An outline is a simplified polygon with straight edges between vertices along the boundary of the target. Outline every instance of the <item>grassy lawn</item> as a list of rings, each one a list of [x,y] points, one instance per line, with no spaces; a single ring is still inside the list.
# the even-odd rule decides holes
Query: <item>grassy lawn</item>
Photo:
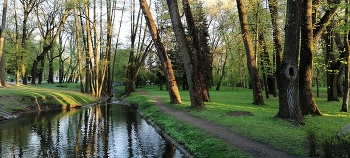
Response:
[[[94,98],[87,94],[83,94],[78,91],[77,84],[73,83],[57,84],[44,84],[30,85],[32,84],[17,86],[9,85],[8,87],[4,87],[0,88],[0,108],[10,113],[23,110],[29,107],[42,108],[39,106],[48,106],[48,108],[61,107],[63,108],[68,107],[72,107],[87,104],[98,101],[98,98]]]
[[[274,117],[278,111],[278,99],[271,96],[264,100],[266,105],[261,106],[252,105],[252,91],[248,89],[236,88],[232,91],[230,87],[222,87],[221,91],[210,90],[211,102],[206,103],[206,108],[202,110],[193,110],[189,109],[190,103],[188,91],[180,91],[183,104],[177,105],[170,105],[167,91],[161,91],[156,87],[145,87],[141,90],[147,90],[149,94],[160,97],[163,102],[174,108],[187,111],[190,114],[221,125],[230,127],[235,132],[239,134],[270,145],[281,150],[288,151],[301,157],[305,157],[309,156],[309,143],[310,133],[314,135],[313,139],[315,140],[316,155],[324,155],[323,149],[328,141],[332,141],[337,132],[341,131],[344,126],[350,123],[350,113],[339,112],[342,102],[326,102],[326,89],[322,87],[320,94],[321,98],[315,98],[318,105],[323,114],[323,117],[315,116],[305,116],[305,121],[306,125],[302,126],[296,125],[291,121],[278,119]],[[244,111],[252,113],[255,116],[229,116],[225,114],[231,111]],[[172,126],[168,127],[164,120],[158,116],[154,118],[159,120],[161,125],[174,131],[179,130]],[[134,94],[128,100],[134,102],[141,97]],[[186,129],[181,133],[192,132],[191,128]],[[149,108],[154,106],[146,106],[142,110]],[[153,110],[154,113],[160,113],[155,110]],[[347,138],[349,143],[350,143],[350,138]],[[152,115],[152,109],[149,115]],[[175,139],[177,139],[175,133]]]

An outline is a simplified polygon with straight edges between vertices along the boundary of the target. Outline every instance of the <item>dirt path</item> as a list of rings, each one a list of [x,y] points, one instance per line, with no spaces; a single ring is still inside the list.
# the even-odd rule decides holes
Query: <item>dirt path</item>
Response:
[[[223,140],[228,143],[248,153],[249,153],[255,157],[264,158],[268,157],[275,158],[293,158],[298,156],[296,156],[286,152],[277,150],[265,144],[257,142],[247,138],[241,136],[234,133],[227,127],[217,125],[210,122],[194,116],[192,116],[183,111],[174,109],[170,107],[164,105],[158,97],[152,96],[155,101],[155,105],[160,108],[160,110],[164,113],[171,115],[177,119],[190,124],[208,133],[213,135],[218,138]],[[138,91],[138,93],[143,95],[147,95],[147,91]]]

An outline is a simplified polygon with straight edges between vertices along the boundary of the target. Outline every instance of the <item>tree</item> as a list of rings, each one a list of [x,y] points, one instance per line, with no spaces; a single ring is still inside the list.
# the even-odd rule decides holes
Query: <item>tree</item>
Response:
[[[171,63],[169,59],[165,48],[158,33],[157,28],[154,21],[147,3],[146,0],[140,0],[140,6],[142,10],[144,15],[150,32],[154,43],[157,49],[158,55],[162,63],[164,73],[166,78],[170,100],[170,103],[175,104],[180,104],[181,100],[177,85],[173,71]]]
[[[5,68],[5,55],[4,51],[5,39],[6,19],[7,7],[7,0],[4,0],[3,5],[2,20],[0,28],[0,86],[6,86],[6,80],[5,73],[6,75]]]
[[[331,20],[335,14],[338,7],[336,5],[328,10],[326,12],[321,19],[317,23],[313,24],[312,13],[313,15],[312,6],[312,1],[307,0],[303,0],[302,6],[301,19],[301,42],[299,68],[299,86],[300,104],[303,115],[312,114],[321,115],[321,113],[317,106],[313,96],[312,89],[312,67],[313,59],[315,52],[315,48],[316,43],[320,38],[324,31],[325,31],[328,24]],[[331,2],[333,5],[339,3],[340,1],[336,0]],[[316,28],[312,28],[315,24]]]
[[[244,42],[245,50],[246,48],[247,63],[251,82],[253,90],[253,104],[258,105],[263,105],[264,103],[262,93],[262,89],[260,79],[258,73],[257,64],[256,60],[254,56],[255,55],[251,39],[249,34],[248,23],[245,8],[242,0],[236,0],[237,4],[237,6],[240,22],[241,29],[242,33],[242,37]]]
[[[20,0],[21,4],[22,4],[23,12],[22,28],[21,47],[22,47],[19,59],[21,70],[21,75],[23,84],[27,85],[27,72],[26,63],[28,52],[27,44],[28,42],[27,41],[31,33],[34,29],[33,28],[29,28],[28,22],[29,22],[31,12],[33,11],[35,7],[41,3],[41,1],[37,0]]]
[[[140,30],[141,31],[140,23],[141,17],[140,19],[141,11],[140,9],[138,12],[136,17],[135,1],[133,0],[132,2],[131,19],[130,31],[131,34],[130,39],[131,43],[130,48],[128,65],[126,69],[126,79],[125,92],[128,97],[131,93],[131,92],[135,91],[134,86],[135,81],[138,71],[138,66],[136,65],[141,65],[142,61],[145,57],[143,57],[139,56],[137,59],[136,55],[137,51],[138,51],[136,45],[137,34],[139,31]],[[145,52],[142,56],[146,56]],[[139,38],[141,38],[141,35],[139,35]]]
[[[204,101],[202,87],[200,81],[199,71],[195,60],[196,56],[195,52],[191,52],[190,50],[190,46],[191,47],[186,39],[186,34],[185,36],[184,28],[180,19],[180,17],[178,5],[177,0],[167,0],[167,3],[172,23],[172,27],[175,34],[176,38],[180,51],[181,51],[185,69],[186,72],[187,84],[188,82],[191,103],[191,107],[193,108],[200,109],[204,108]]]
[[[69,12],[70,12],[71,8],[67,6],[67,7],[64,11],[62,16],[57,23],[56,25],[55,20],[57,14],[57,10],[53,8],[54,9],[51,13],[44,14],[48,16],[41,18],[43,21],[40,20],[40,15],[39,8],[37,8],[37,12],[38,28],[40,32],[41,37],[44,43],[42,49],[41,53],[37,55],[36,59],[33,61],[31,74],[32,78],[31,84],[36,84],[36,80],[37,76],[39,78],[38,82],[40,85],[42,78],[42,76],[38,75],[38,64],[43,61],[46,55],[53,47],[60,33],[67,18]],[[60,4],[55,4],[54,7],[56,7]],[[44,12],[46,11],[42,10],[40,10]],[[53,31],[56,29],[56,32]],[[41,25],[44,24],[46,25]]]
[[[291,0],[287,0],[286,22],[285,27],[285,41],[283,55],[283,59],[281,65],[281,70],[278,82],[279,82],[279,109],[277,117],[284,119],[289,119],[294,120],[301,123],[303,121],[303,117],[301,113],[300,107],[299,96],[298,73],[297,67],[298,67],[299,44],[300,36],[300,10],[299,1]]]
[[[280,29],[280,21],[278,13],[278,4],[277,0],[269,0],[269,6],[271,18],[271,22],[273,27],[273,37],[275,54],[276,70],[275,76],[276,76],[277,83],[277,87],[279,87],[280,86],[278,81],[280,80],[280,76],[282,76],[283,75],[281,69],[282,65],[282,61],[283,57],[282,56],[283,52],[282,41],[282,37]]]
[[[350,52],[350,37],[349,18],[348,16],[349,12],[349,0],[346,1],[345,18],[345,32],[344,37],[345,53],[344,64],[345,62],[344,77],[345,77],[344,84],[344,93],[342,106],[341,111],[346,112],[348,112],[349,93],[350,75],[350,56],[349,58]]]
[[[301,41],[299,71],[299,96],[301,109],[303,115],[309,114],[313,114],[322,115],[316,104],[312,92],[312,68],[313,58],[315,51],[315,45],[313,37],[313,33],[312,12],[312,1],[307,0],[303,0],[301,6]]]
[[[78,5],[76,1],[74,3],[74,20],[75,24],[76,38],[77,51],[78,57],[78,72],[80,80],[79,84],[80,86],[80,91],[81,93],[85,93],[85,92],[83,84],[83,75],[82,56],[81,46],[80,37],[80,31],[78,18],[77,5]]]
[[[188,32],[190,38],[189,39],[188,44],[189,42],[189,47],[193,52],[194,66],[196,67],[199,79],[199,83],[201,87],[202,92],[204,101],[210,101],[210,99],[208,87],[209,87],[206,82],[206,80],[210,80],[209,75],[205,75],[209,73],[207,72],[206,74],[204,68],[207,67],[210,69],[211,65],[207,59],[207,63],[204,62],[206,57],[209,57],[205,54],[208,53],[208,46],[207,42],[203,40],[204,42],[205,43],[201,43],[199,34],[199,30],[203,32],[207,30],[199,29],[200,24],[196,24],[191,10],[190,3],[186,0],[182,0],[182,4],[184,11],[186,19]],[[201,36],[203,37],[201,38],[207,38],[205,37]]]

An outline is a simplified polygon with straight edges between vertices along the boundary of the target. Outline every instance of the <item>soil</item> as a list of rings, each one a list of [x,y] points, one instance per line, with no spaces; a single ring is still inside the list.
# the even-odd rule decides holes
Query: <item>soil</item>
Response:
[[[293,158],[298,156],[292,154],[287,152],[278,150],[266,144],[261,143],[239,135],[232,132],[229,127],[220,126],[208,121],[204,120],[201,118],[190,115],[185,112],[185,111],[174,109],[162,103],[159,97],[155,96],[152,96],[155,102],[155,104],[162,112],[172,116],[177,119],[190,124],[206,132],[207,133],[212,135],[219,139],[220,139],[250,154],[255,157],[261,158],[265,158],[269,157],[274,158]],[[231,111],[226,113],[226,115],[233,116],[254,116],[251,113],[243,111]],[[144,95],[148,95],[146,91],[137,91],[137,93]]]

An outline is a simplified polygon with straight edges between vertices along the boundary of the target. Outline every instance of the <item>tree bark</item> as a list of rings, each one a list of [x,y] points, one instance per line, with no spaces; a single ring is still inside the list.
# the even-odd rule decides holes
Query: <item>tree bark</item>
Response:
[[[190,45],[189,45],[193,52],[194,56],[194,61],[195,59],[194,65],[196,68],[198,72],[199,78],[199,82],[201,86],[204,101],[209,102],[210,100],[209,92],[208,87],[205,81],[205,77],[203,67],[204,69],[203,56],[204,51],[201,51],[201,46],[198,33],[199,31],[200,30],[196,28],[196,26],[192,13],[190,5],[188,1],[189,0],[182,0],[182,3],[186,19],[188,31],[190,35],[191,38]]]
[[[5,36],[6,22],[7,4],[7,0],[4,0],[3,5],[2,20],[0,28],[0,86],[7,86],[6,82],[5,61],[5,53],[4,49],[5,41]]]
[[[30,14],[33,10],[40,2],[37,1],[39,0],[20,0],[21,4],[22,2],[23,14],[22,30],[22,34],[21,45],[22,49],[20,57],[20,63],[21,71],[22,83],[26,86],[28,82],[27,77],[27,72],[25,62],[26,64],[27,57],[26,53],[27,45],[26,41],[28,40],[28,27],[27,25],[29,17]]]
[[[199,77],[198,70],[195,64],[193,59],[195,54],[192,53],[194,52],[190,52],[190,47],[186,39],[186,34],[185,36],[184,28],[181,22],[177,0],[167,0],[167,3],[172,23],[173,28],[179,48],[182,53],[182,56],[186,73],[186,76],[188,84],[190,96],[191,104],[191,108],[201,109],[204,108],[203,92],[202,89]]]
[[[79,79],[80,91],[81,93],[85,93],[83,82],[83,72],[81,51],[80,34],[80,30],[78,20],[77,3],[76,1],[74,4],[74,20],[75,24],[76,38],[77,49],[78,61],[78,69]]]
[[[345,68],[344,74],[345,76],[343,91],[343,100],[342,107],[340,111],[344,112],[348,112],[349,93],[349,86],[350,82],[349,78],[350,72],[349,73],[350,69],[349,67],[350,65],[349,55],[350,53],[350,42],[349,44],[350,36],[349,31],[346,31],[348,32],[344,35],[345,47],[345,54],[346,54],[344,59],[346,63]],[[348,9],[346,11],[348,14]]]
[[[326,66],[327,86],[327,101],[339,101],[338,95],[337,92],[337,76],[336,72],[338,69],[340,65],[341,64],[337,64],[335,57],[335,56],[333,53],[333,41],[332,43],[333,38],[332,35],[333,37],[332,29],[329,27],[328,26],[326,35],[323,37],[325,41],[326,49],[326,53],[325,62]]]
[[[158,33],[157,28],[152,16],[146,0],[140,0],[140,6],[143,11],[146,21],[154,43],[157,49],[158,56],[160,59],[162,63],[163,69],[167,82],[168,86],[168,90],[171,104],[181,104],[181,99],[177,84],[175,79],[175,75],[174,75],[172,66],[167,54],[164,46]]]
[[[350,51],[350,31],[347,31],[345,35],[344,36],[345,54],[345,58],[344,59],[346,63],[345,68],[344,75],[345,73],[344,87],[343,91],[344,89],[343,102],[342,107],[340,111],[344,112],[348,112],[349,93],[349,89],[350,79],[349,80],[350,74],[350,57],[349,59]],[[348,15],[349,11],[349,10],[348,6],[345,11],[345,15]],[[347,17],[345,21],[346,24],[349,24],[349,18]],[[349,5],[349,0],[346,1],[347,5]]]
[[[253,90],[253,104],[258,105],[263,105],[265,104],[263,99],[262,88],[260,80],[258,73],[257,64],[255,57],[254,58],[255,54],[252,43],[249,33],[248,25],[247,16],[244,5],[242,0],[236,0],[237,4],[237,6],[240,22],[242,34],[243,42],[244,40],[244,45],[246,50],[247,62],[249,72]]]
[[[278,4],[277,0],[269,0],[269,4],[271,19],[273,27],[273,36],[275,52],[276,72],[275,71],[276,80],[278,81],[280,77],[282,74],[281,68],[283,56],[282,58],[282,52],[283,51],[282,44],[282,37],[280,31],[281,26],[278,18],[279,17],[278,12]],[[279,82],[277,82],[277,86],[278,88],[279,86]]]
[[[294,120],[300,123],[303,121],[303,115],[301,114],[299,98],[298,73],[297,66],[298,68],[298,63],[300,32],[300,16],[299,1],[291,0],[287,0],[287,6],[286,19],[287,19],[285,27],[285,40],[283,58],[281,68],[281,75],[278,80],[279,84],[279,109],[278,113],[276,117],[284,119],[289,119]]]
[[[311,114],[316,115],[322,115],[316,104],[312,91],[312,70],[313,58],[315,51],[315,44],[313,34],[312,11],[312,1],[306,0],[302,0],[301,15],[301,41],[299,69],[299,96],[301,109],[303,115]]]

